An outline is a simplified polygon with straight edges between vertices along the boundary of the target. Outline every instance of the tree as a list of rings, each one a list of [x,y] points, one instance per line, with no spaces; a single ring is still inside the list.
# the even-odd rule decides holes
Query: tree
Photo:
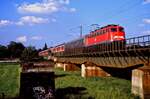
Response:
[[[30,46],[26,48],[25,48],[22,53],[21,56],[20,60],[25,61],[26,62],[31,61],[36,58],[38,58],[38,52],[35,48],[35,47]]]
[[[0,58],[7,58],[9,55],[8,50],[6,46],[0,45]]]
[[[19,43],[13,41],[12,40],[8,46],[8,50],[10,53],[10,57],[13,58],[19,58],[20,57],[22,53],[25,48],[23,44],[19,42]]]
[[[48,48],[46,42],[43,48],[43,50],[46,50]]]

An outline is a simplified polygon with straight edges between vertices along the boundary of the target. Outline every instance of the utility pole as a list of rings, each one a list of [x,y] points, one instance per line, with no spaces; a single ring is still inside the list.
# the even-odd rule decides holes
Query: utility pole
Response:
[[[79,34],[81,35],[78,34],[80,38],[81,37],[83,36],[83,25],[80,25],[74,28],[70,29],[71,31],[75,29],[78,29],[78,33],[81,33]]]
[[[80,30],[80,37],[82,37],[82,33],[83,27],[82,25],[79,26]]]

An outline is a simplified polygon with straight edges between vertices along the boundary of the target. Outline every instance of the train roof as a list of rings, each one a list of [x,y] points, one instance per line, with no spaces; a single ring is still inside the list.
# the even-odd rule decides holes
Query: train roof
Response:
[[[80,40],[89,35],[90,34],[85,34],[87,35],[83,35],[83,36],[78,38],[65,43],[60,44],[53,47],[53,48],[64,45],[68,43],[70,43],[74,42],[78,40]],[[90,32],[91,33],[93,33],[101,29],[102,29],[112,26],[117,26],[122,27],[118,24],[119,25],[115,24],[108,24],[108,25],[101,27],[95,30]]]
[[[38,53],[43,53],[49,51],[49,49],[45,49],[47,50],[43,50]]]
[[[65,43],[60,44],[53,47],[57,47],[65,45]]]
[[[119,25],[114,24],[110,24],[105,26],[104,26],[97,29],[93,31],[91,31],[91,33],[96,32],[98,30],[106,28],[112,26],[121,26]]]
[[[75,42],[75,41],[83,39],[85,36],[86,35],[83,36],[78,38],[68,42],[67,43]]]

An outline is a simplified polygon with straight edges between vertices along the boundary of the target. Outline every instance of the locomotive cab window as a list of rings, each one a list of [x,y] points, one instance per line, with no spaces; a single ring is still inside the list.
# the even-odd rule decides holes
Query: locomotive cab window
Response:
[[[119,28],[119,31],[122,32],[125,30],[123,28]]]
[[[111,28],[112,33],[113,32],[117,32],[117,29],[115,28]]]

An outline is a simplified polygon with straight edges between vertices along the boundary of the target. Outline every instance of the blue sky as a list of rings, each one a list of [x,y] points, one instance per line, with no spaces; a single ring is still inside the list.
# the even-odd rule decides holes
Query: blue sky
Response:
[[[83,34],[88,34],[91,24],[99,24],[99,26],[104,26],[110,24],[118,24],[124,27],[126,32],[126,38],[131,37],[143,35],[150,35],[150,0],[0,0],[0,43],[2,45],[7,45],[10,41],[14,41],[21,42],[27,46],[31,45],[41,49],[46,42],[49,47],[78,38],[80,33],[80,29],[78,27],[83,24]]]

